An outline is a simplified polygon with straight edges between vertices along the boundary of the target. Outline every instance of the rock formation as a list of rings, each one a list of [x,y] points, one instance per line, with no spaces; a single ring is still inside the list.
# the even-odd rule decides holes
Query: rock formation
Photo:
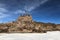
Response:
[[[0,24],[0,33],[46,33],[48,31],[59,31],[60,29],[60,24],[49,23],[37,22],[32,20],[32,16],[29,14],[24,14],[22,15],[15,21],[8,23],[2,24],[4,23]]]

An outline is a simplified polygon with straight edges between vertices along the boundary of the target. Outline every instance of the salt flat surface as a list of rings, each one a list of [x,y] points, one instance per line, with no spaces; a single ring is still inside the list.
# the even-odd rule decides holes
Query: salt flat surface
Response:
[[[42,33],[10,33],[8,34],[4,33],[0,33],[0,40],[60,40],[60,32],[58,31],[54,31],[54,32]]]

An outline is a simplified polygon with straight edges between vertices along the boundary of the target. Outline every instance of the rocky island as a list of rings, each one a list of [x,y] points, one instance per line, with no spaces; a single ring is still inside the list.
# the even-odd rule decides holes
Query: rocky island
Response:
[[[14,21],[7,23],[0,23],[0,33],[46,33],[48,31],[60,31],[60,24],[49,23],[37,22],[33,20],[31,15],[29,14],[24,14],[20,16],[19,16],[17,20],[15,21]]]

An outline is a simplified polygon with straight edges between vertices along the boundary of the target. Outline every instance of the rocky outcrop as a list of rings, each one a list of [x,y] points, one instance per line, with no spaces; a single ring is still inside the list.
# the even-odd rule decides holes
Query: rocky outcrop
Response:
[[[16,21],[8,23],[2,24],[4,23],[0,24],[0,33],[46,33],[48,31],[60,31],[60,24],[49,23],[37,22],[32,20],[32,16],[29,14],[25,14],[21,16],[20,16]]]

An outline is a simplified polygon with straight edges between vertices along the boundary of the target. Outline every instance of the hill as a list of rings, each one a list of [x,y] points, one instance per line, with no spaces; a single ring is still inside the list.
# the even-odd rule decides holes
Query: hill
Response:
[[[11,23],[7,23],[3,24],[5,23],[0,24],[0,33],[46,33],[48,31],[59,31],[60,29],[60,24],[49,23],[37,22],[33,20],[32,21],[32,16],[29,14],[24,14],[20,16],[19,16],[17,20],[15,21],[9,22]]]

